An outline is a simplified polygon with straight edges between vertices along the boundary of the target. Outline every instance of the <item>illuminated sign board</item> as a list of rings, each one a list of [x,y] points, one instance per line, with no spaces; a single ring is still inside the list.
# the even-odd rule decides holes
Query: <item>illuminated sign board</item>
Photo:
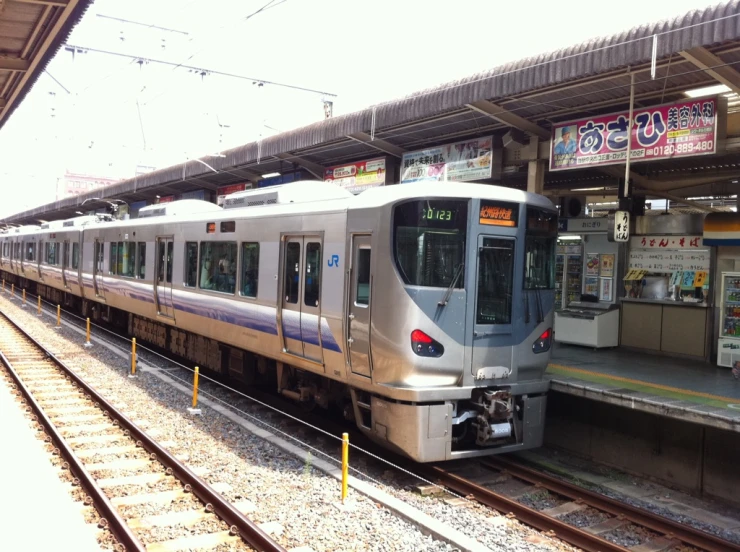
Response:
[[[479,220],[480,224],[487,225],[509,227],[517,227],[518,219],[519,204],[482,200],[480,209]]]

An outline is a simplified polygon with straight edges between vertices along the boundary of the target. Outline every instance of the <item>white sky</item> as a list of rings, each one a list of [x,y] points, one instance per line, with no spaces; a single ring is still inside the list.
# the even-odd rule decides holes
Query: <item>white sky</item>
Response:
[[[514,2],[495,0],[364,0],[274,0],[274,7],[244,20],[270,0],[97,0],[69,38],[68,44],[162,60],[334,93],[334,115],[342,114],[516,60],[568,46],[716,3],[706,0],[623,0],[615,5],[597,1],[581,10],[572,2],[534,0]],[[17,193],[0,205],[0,217],[55,200],[56,181],[66,171],[120,177],[134,176],[137,165],[164,167],[324,119],[322,95],[268,85],[257,87],[249,80],[190,72],[152,63],[141,65],[127,58],[91,52],[74,54],[62,49],[47,69],[62,86],[45,73],[0,132],[0,182]],[[100,15],[121,18],[181,31],[170,32],[115,21]]]

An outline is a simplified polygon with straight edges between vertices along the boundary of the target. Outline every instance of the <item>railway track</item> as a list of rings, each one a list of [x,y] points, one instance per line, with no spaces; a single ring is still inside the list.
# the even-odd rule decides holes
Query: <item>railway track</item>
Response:
[[[120,549],[128,551],[169,551],[200,548],[285,552],[284,548],[241,512],[238,505],[231,504],[173,455],[136,425],[79,377],[60,359],[46,349],[6,315],[0,312],[0,361],[14,384],[16,394],[22,398],[54,448],[54,453],[61,456],[63,469],[69,469],[72,484],[79,486],[100,517],[97,525],[110,531]]]
[[[471,463],[459,464],[457,470],[453,467],[434,465],[424,469],[430,478],[446,488],[506,514],[511,514],[520,521],[588,552],[680,552],[692,550],[711,552],[729,552],[740,551],[740,545],[725,540],[713,535],[561,480],[503,457],[493,457],[478,462],[476,473],[471,475]],[[604,538],[608,533],[631,526],[635,526],[651,535],[640,544],[627,548]],[[542,510],[530,507],[517,500],[526,495],[544,491],[558,498],[559,505]],[[560,518],[588,508],[598,511],[600,521],[585,527],[576,527]],[[520,484],[509,492],[493,490],[498,486],[512,488],[512,479]]]

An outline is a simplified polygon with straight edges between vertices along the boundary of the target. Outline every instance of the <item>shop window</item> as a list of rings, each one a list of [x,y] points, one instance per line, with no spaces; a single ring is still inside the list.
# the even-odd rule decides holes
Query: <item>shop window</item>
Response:
[[[225,293],[233,294],[235,290],[237,251],[237,242],[201,242],[200,251],[200,288]]]
[[[247,297],[257,297],[259,269],[259,243],[242,243],[241,264],[241,295]]]

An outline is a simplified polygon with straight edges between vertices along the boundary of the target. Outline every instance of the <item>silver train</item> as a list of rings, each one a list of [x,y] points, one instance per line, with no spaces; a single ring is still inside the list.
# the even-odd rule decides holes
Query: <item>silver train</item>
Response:
[[[374,440],[419,462],[438,461],[528,449],[542,444],[548,383],[542,376],[550,358],[554,301],[554,272],[557,211],[545,197],[496,186],[447,182],[389,186],[367,190],[355,196],[332,184],[305,182],[233,194],[224,208],[192,199],[145,207],[136,220],[109,220],[95,215],[8,230],[1,235],[0,265],[5,279],[86,316],[127,327],[130,335],[164,348],[245,385],[268,384],[308,408],[318,406],[341,414]]]

